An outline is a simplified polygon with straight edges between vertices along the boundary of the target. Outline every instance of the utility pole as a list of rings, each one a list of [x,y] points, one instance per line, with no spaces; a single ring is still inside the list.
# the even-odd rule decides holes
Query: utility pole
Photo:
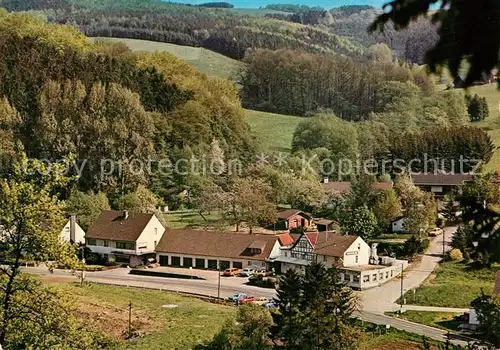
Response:
[[[218,284],[217,299],[217,303],[220,303],[220,282],[221,274],[220,259],[217,260],[218,279]]]
[[[401,264],[401,288],[400,305],[400,313],[402,313],[403,305],[404,300],[403,299],[404,279],[403,278],[404,264]]]
[[[130,300],[129,302],[129,311],[128,328],[128,334],[129,340],[132,336],[131,331],[131,318],[132,304]]]

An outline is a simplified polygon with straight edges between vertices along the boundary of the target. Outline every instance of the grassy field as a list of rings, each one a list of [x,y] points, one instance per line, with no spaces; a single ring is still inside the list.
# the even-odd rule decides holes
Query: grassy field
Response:
[[[195,228],[211,226],[215,226],[219,223],[221,218],[220,213],[216,212],[213,212],[209,214],[204,214],[205,220],[199,213],[192,211],[174,211],[165,214],[164,216],[167,222],[168,228],[189,228],[187,227]]]
[[[244,64],[241,62],[203,48],[177,45],[173,44],[150,41],[133,39],[111,38],[93,38],[93,40],[97,39],[108,40],[115,42],[124,42],[132,51],[165,51],[169,52],[193,65],[199,70],[211,76],[226,78],[234,81],[239,71],[244,68]]]
[[[236,309],[232,307],[217,305],[197,299],[177,295],[172,293],[115,286],[92,284],[82,284],[63,283],[55,286],[77,302],[79,317],[94,324],[99,330],[118,341],[117,349],[185,349],[192,348],[196,344],[210,340],[222,327],[225,321],[234,317]],[[124,341],[122,335],[127,331],[128,313],[128,304],[132,300],[132,326],[143,336],[135,340]],[[165,308],[164,305],[177,305],[177,308]]]
[[[405,296],[406,302],[410,304],[432,306],[446,307],[467,308],[472,300],[479,296],[482,290],[487,294],[492,293],[496,271],[500,269],[500,265],[490,269],[483,269],[479,270],[473,269],[463,263],[451,262],[446,262],[441,264],[435,272],[418,288],[414,295],[413,290],[407,292]]]
[[[297,126],[303,118],[295,116],[282,115],[256,111],[246,110],[246,121],[250,126],[252,131],[259,142],[263,150],[267,151],[284,152],[290,152],[293,138],[293,134]]]
[[[487,129],[496,147],[500,147],[500,113],[499,109],[500,97],[500,93],[497,83],[471,87],[469,90],[471,94],[477,93],[478,95],[487,99],[489,110],[489,117],[485,120],[477,124],[477,125]],[[497,149],[494,154],[491,160],[487,165],[486,170],[491,171],[500,170],[500,149]]]
[[[44,277],[44,282],[51,285],[73,300],[77,309],[78,317],[115,340],[117,345],[114,349],[120,350],[131,349],[192,349],[195,345],[211,339],[223,326],[226,321],[234,318],[237,309],[233,307],[217,305],[194,298],[186,297],[172,293],[108,285],[68,283],[55,277]],[[359,349],[399,349],[421,349],[421,336],[397,330],[393,328],[388,330],[383,326],[363,323],[359,324],[365,331]],[[128,308],[132,300],[132,328],[143,336],[134,340],[124,341],[123,336],[128,330]],[[178,306],[174,308],[164,307],[172,305]],[[434,346],[437,342],[430,341]]]
[[[394,313],[386,313],[390,316],[399,318],[413,322],[429,326],[446,330],[455,331],[460,331],[459,326],[461,322],[456,318],[462,314],[452,313],[437,312],[415,311],[410,310],[403,313],[404,314]]]

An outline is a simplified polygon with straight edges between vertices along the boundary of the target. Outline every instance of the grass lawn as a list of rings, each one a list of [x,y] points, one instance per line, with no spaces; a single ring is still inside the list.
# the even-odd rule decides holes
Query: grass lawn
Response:
[[[80,284],[64,283],[55,286],[76,301],[79,311],[79,316],[95,324],[97,328],[118,341],[117,349],[188,349],[199,343],[209,340],[221,329],[224,323],[235,315],[236,308],[214,304],[197,299],[177,295],[172,293],[115,286],[92,284]],[[120,336],[127,330],[128,314],[128,304],[132,300],[132,324],[143,336],[135,340],[125,341]],[[166,308],[162,305],[177,305],[177,308]]]
[[[459,326],[461,322],[455,318],[461,315],[456,313],[433,312],[421,311],[415,311],[409,310],[400,315],[399,313],[386,313],[390,316],[399,318],[413,322],[429,326],[446,330],[455,331],[460,331]]]
[[[485,128],[488,132],[496,147],[500,146],[500,114],[499,110],[500,96],[500,92],[496,83],[491,84],[471,87],[466,91],[471,94],[477,94],[482,97],[485,97],[487,101],[489,109],[489,117],[485,120],[481,122],[472,124]],[[488,171],[500,170],[500,149],[496,149],[492,158],[485,168]]]
[[[374,329],[373,330],[374,325],[371,325],[371,332],[365,332],[365,338],[360,345],[358,349],[367,350],[384,350],[388,349],[397,350],[418,350],[422,349],[422,342],[423,338],[421,336],[392,328],[388,330],[384,326],[380,326]],[[431,350],[437,350],[438,342],[428,338],[428,342],[431,346]]]
[[[116,42],[120,41],[125,43],[132,51],[167,51],[195,66],[198,70],[211,76],[226,78],[231,80],[235,80],[237,74],[245,65],[241,62],[206,49],[197,47],[184,46],[167,43],[134,39],[112,38],[98,38]]]
[[[374,241],[381,240],[406,240],[412,237],[412,234],[400,234],[392,233],[388,233],[386,234],[382,234],[374,239]]]
[[[246,110],[246,122],[249,124],[252,131],[261,146],[263,151],[288,152],[291,152],[293,134],[297,126],[303,119],[302,117],[284,115],[248,110]]]
[[[209,214],[204,213],[204,217],[208,220],[205,221],[201,215],[197,212],[193,211],[188,211],[174,211],[164,214],[164,216],[167,222],[167,226],[171,228],[183,228],[192,227],[194,228],[199,227],[216,226],[220,221],[221,217],[219,212],[213,212]]]
[[[408,304],[445,307],[467,308],[472,300],[479,296],[482,289],[487,294],[492,293],[496,272],[500,267],[500,265],[490,269],[473,270],[463,263],[451,262],[443,262],[437,269],[413,294],[413,290],[408,292],[405,296]]]

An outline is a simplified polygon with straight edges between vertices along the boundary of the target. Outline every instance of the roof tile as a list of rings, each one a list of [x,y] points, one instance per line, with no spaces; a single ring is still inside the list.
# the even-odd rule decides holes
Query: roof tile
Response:
[[[206,231],[190,229],[168,229],[163,236],[155,250],[160,253],[181,254],[196,256],[201,256],[218,257],[240,259],[248,259],[264,261],[269,258],[272,250],[275,244],[278,240],[278,236],[272,235],[263,235],[228,232]],[[247,251],[251,248],[255,248],[262,249],[260,254],[252,255]]]

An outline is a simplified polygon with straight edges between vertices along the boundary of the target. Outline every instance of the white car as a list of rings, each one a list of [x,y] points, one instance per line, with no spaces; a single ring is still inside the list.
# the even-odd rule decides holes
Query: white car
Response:
[[[432,229],[428,234],[430,237],[434,237],[439,235],[443,233],[444,232],[443,229],[439,228],[435,227],[437,228]]]
[[[245,277],[249,277],[255,274],[256,272],[256,270],[250,268],[246,268],[242,270],[239,274],[241,276]]]

